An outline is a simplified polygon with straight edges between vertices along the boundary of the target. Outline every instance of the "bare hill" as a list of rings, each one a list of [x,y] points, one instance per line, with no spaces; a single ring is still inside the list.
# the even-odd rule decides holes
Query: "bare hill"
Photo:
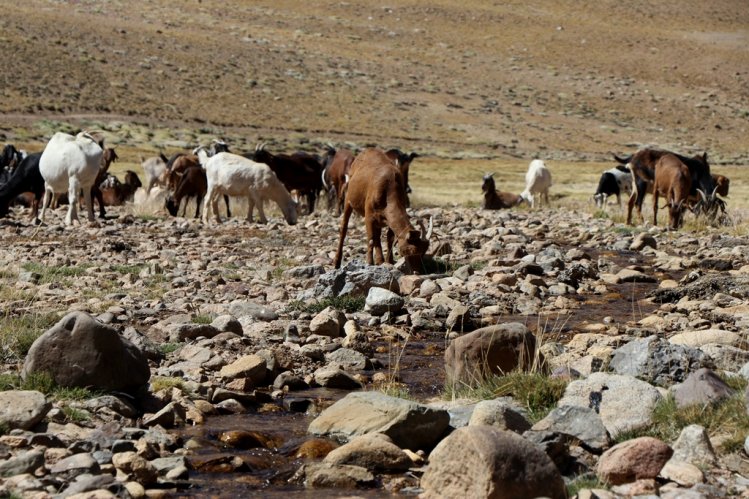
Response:
[[[340,142],[395,144],[446,156],[526,156],[538,153],[568,159],[600,159],[609,151],[627,151],[640,144],[655,144],[687,152],[708,149],[716,162],[749,164],[749,11],[744,0],[661,2],[604,0],[543,2],[431,1],[395,0],[385,3],[360,0],[302,2],[291,0],[258,1],[164,0],[158,2],[29,0],[6,5],[0,22],[4,69],[0,74],[0,140],[44,140],[47,131],[38,127],[39,120],[120,122],[221,134],[246,146],[270,137],[289,145],[329,141]],[[119,138],[155,148],[162,137],[149,134]]]

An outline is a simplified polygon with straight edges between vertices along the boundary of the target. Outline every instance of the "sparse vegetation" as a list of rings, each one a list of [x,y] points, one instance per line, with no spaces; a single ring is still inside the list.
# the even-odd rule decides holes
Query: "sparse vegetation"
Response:
[[[0,318],[0,353],[6,362],[13,359],[19,360],[24,358],[34,341],[42,334],[60,319],[59,314],[55,313],[38,313],[32,312],[21,315],[12,314],[9,309],[4,316]]]
[[[287,310],[297,310],[313,314],[317,314],[326,308],[331,307],[349,313],[351,313],[363,310],[365,303],[365,297],[342,296],[337,297],[325,298],[315,303],[307,304],[298,300],[291,301],[287,306]]]
[[[198,314],[200,315],[196,315],[192,316],[191,321],[196,324],[210,324],[213,322],[213,318],[211,315],[207,314]]]
[[[568,381],[552,378],[540,372],[527,372],[515,371],[504,375],[495,375],[472,387],[461,385],[453,387],[448,387],[445,394],[447,399],[466,398],[480,400],[486,400],[509,395],[526,409],[530,420],[534,423],[544,418],[556,405],[563,395]]]
[[[716,450],[723,453],[735,452],[743,447],[743,442],[749,432],[749,415],[746,410],[744,397],[742,392],[724,401],[709,405],[695,405],[679,409],[672,395],[664,399],[656,406],[653,415],[653,423],[649,427],[622,433],[617,438],[618,442],[642,436],[650,436],[658,438],[667,443],[673,443],[678,437],[683,428],[693,423],[702,426],[712,435],[720,434],[727,437]]]
[[[151,378],[151,391],[156,392],[167,389],[177,388],[183,391],[183,392],[188,391],[186,387],[185,383],[183,379],[174,377],[169,377],[157,376]]]

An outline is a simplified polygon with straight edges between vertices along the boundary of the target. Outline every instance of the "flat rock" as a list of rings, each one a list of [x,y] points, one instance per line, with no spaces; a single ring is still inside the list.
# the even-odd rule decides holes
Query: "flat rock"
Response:
[[[663,467],[673,454],[673,450],[666,443],[651,437],[641,437],[620,443],[603,453],[597,465],[596,472],[601,481],[614,485],[619,485],[642,479],[655,479]]]
[[[27,430],[32,428],[43,419],[52,407],[51,402],[47,401],[45,395],[36,391],[11,390],[0,392],[0,425],[5,426],[8,430],[17,429]]]

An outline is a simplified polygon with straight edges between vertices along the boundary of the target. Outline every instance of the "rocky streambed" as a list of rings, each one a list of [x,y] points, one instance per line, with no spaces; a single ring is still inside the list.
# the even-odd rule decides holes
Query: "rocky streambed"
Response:
[[[322,489],[326,495],[385,495],[393,493],[473,497],[503,491],[498,497],[563,497],[571,483],[582,497],[615,497],[647,494],[665,497],[721,497],[749,493],[743,435],[746,414],[741,381],[749,375],[746,328],[749,323],[749,239],[724,228],[692,233],[628,227],[572,210],[492,212],[458,208],[418,209],[414,216],[433,217],[435,229],[428,274],[405,275],[396,267],[363,265],[364,233],[359,221],[350,232],[342,270],[330,267],[339,221],[327,212],[304,217],[292,228],[274,217],[268,225],[249,225],[240,219],[206,227],[192,220],[133,215],[124,207],[116,218],[72,229],[61,226],[62,211],[53,213],[49,225],[33,228],[18,217],[2,221],[3,384],[0,394],[0,472],[3,494],[27,497],[91,497],[303,495],[308,488]],[[478,392],[464,389],[497,371],[534,371],[565,385],[553,411],[540,417],[517,395],[470,398]],[[667,402],[686,412],[691,407],[729,407],[734,425],[686,424],[668,437],[648,431]]]

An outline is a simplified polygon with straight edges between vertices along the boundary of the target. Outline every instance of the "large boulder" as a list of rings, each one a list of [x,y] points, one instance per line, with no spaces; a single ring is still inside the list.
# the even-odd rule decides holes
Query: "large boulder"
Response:
[[[324,462],[328,464],[361,466],[369,470],[384,471],[404,471],[413,465],[411,458],[385,435],[378,433],[372,433],[356,437],[349,442],[333,450],[325,457]]]
[[[543,419],[532,426],[533,431],[550,431],[573,436],[580,440],[582,446],[596,452],[602,451],[610,446],[610,439],[607,431],[598,413],[589,407],[571,406],[562,406],[554,409]]]
[[[493,427],[477,425],[464,427],[456,430],[438,444],[429,457],[429,464],[421,480],[425,498],[459,497],[472,498],[514,499],[545,497],[554,499],[566,497],[565,484],[553,461],[537,446],[514,433]]]
[[[536,342],[535,336],[521,323],[505,323],[482,328],[452,340],[445,352],[445,365],[448,384],[464,383],[470,385],[476,385],[492,374],[506,373],[519,368],[529,368],[534,361]]]
[[[25,379],[29,374],[47,372],[57,385],[64,387],[85,387],[108,391],[134,392],[146,384],[151,376],[146,356],[130,342],[119,335],[116,330],[99,322],[85,312],[72,312],[65,316],[54,326],[39,337],[32,345],[26,357],[21,375]]]
[[[346,441],[352,437],[376,432],[385,434],[399,447],[413,450],[430,448],[437,443],[449,425],[449,416],[447,411],[433,408],[414,402],[389,396],[379,392],[356,392],[346,396],[322,412],[309,426],[309,433],[319,436],[329,436]]]
[[[665,340],[654,335],[646,338],[636,339],[617,349],[614,353],[609,365],[610,369],[618,374],[633,376],[658,386],[669,386],[676,382],[683,382],[689,373],[701,368],[712,366],[712,361],[701,351],[684,345],[672,344]]]
[[[687,379],[679,385],[672,387],[672,392],[677,406],[681,408],[693,405],[705,405],[719,402],[733,396],[736,392],[714,372],[708,369],[699,369],[689,375]]]
[[[302,300],[315,298],[320,299],[342,296],[365,297],[371,287],[381,287],[399,294],[399,279],[403,274],[395,269],[379,265],[367,265],[360,260],[353,260],[341,268],[333,270],[319,276],[317,283],[314,288],[307,289],[297,297]]]
[[[562,398],[558,403],[558,407],[567,406],[580,406],[594,409],[599,413],[604,425],[613,439],[620,433],[645,427],[652,423],[652,414],[656,405],[662,398],[661,393],[653,386],[645,382],[629,376],[601,373],[593,373],[587,379],[573,381],[568,385]]]

